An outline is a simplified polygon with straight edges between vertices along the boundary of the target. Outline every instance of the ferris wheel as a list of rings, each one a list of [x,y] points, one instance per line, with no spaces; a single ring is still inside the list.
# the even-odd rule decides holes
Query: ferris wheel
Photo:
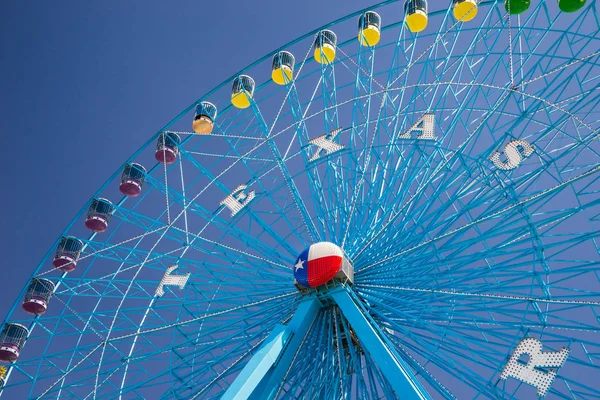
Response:
[[[600,22],[596,3],[583,0],[457,0],[439,1],[386,1],[345,17],[277,49],[216,87],[159,130],[101,187],[41,261],[4,322],[0,336],[0,389],[2,398],[232,399],[237,398],[458,399],[600,398]]]

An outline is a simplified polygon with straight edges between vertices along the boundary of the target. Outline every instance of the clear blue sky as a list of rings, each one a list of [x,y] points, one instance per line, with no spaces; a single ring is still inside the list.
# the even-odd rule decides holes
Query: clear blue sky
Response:
[[[376,2],[304,0],[295,2],[268,0],[238,1],[67,1],[44,1],[28,2],[7,0],[0,3],[0,111],[0,131],[4,142],[0,226],[0,252],[4,254],[2,299],[0,303],[0,319],[4,319],[13,302],[46,252],[79,210],[115,170],[152,135],[184,108],[222,81],[263,55],[305,33],[351,12],[367,7]]]

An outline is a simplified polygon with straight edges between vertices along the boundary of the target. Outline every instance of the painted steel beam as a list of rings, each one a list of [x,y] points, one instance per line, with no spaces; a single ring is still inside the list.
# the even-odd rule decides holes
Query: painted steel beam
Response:
[[[286,326],[278,324],[265,341],[260,349],[245,366],[236,379],[224,394],[222,399],[246,399],[250,396],[257,385],[269,371],[274,364],[292,335],[291,330]]]
[[[316,297],[311,296],[306,298],[299,306],[294,316],[287,326],[279,325],[274,329],[258,351],[239,374],[223,396],[223,400],[244,399],[268,399],[273,398],[284,379],[305,336],[322,305]],[[403,400],[427,400],[431,398],[403,359],[395,351],[392,345],[386,342],[382,332],[375,326],[344,287],[340,287],[328,293],[336,303],[354,330],[365,349],[371,356],[398,396]]]
[[[345,287],[341,287],[333,290],[329,293],[353,328],[361,343],[377,364],[380,370],[394,389],[399,398],[403,400],[419,400],[432,399],[410,369],[407,363],[394,351],[393,347],[385,342],[382,333],[370,321],[350,295]]]
[[[320,308],[321,304],[316,297],[311,296],[299,304],[298,308],[287,326],[279,324],[270,334],[257,352],[238,375],[235,380],[221,398],[223,400],[259,399],[270,398],[272,393],[278,388],[284,375],[290,367],[295,355]]]

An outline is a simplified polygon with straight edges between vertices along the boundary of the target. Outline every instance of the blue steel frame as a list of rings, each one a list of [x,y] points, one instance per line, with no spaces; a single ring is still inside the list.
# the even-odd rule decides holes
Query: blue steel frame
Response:
[[[270,399],[275,398],[288,370],[299,351],[305,337],[315,320],[318,310],[323,307],[337,306],[349,324],[353,326],[360,341],[379,366],[398,397],[410,400],[423,400],[431,398],[408,366],[394,350],[390,343],[386,343],[385,336],[365,310],[360,308],[360,303],[345,286],[340,286],[324,295],[328,301],[322,302],[314,292],[299,304],[297,311],[288,326],[279,325],[273,330],[260,349],[246,365],[222,397],[223,400],[236,399]],[[341,395],[348,396],[347,392]]]
[[[429,29],[415,35],[404,27],[400,1],[387,0],[370,8],[382,15],[382,41],[374,47],[358,45],[355,21],[366,8],[321,28],[335,30],[339,39],[335,63],[320,66],[309,57],[316,30],[284,46],[298,59],[292,80],[279,87],[268,81],[272,52],[243,70],[258,82],[249,110],[229,107],[231,78],[203,97],[220,108],[213,135],[199,136],[189,131],[196,101],[152,137],[129,160],[149,167],[142,196],[117,200],[107,233],[90,235],[81,225],[88,203],[63,233],[81,238],[86,244],[75,272],[57,273],[49,263],[60,236],[32,275],[51,279],[57,285],[47,313],[32,319],[18,309],[27,284],[5,320],[27,324],[31,333],[18,361],[11,364],[1,394],[8,398],[218,398],[227,393],[269,393],[274,398],[395,398],[408,385],[416,392],[444,398],[535,398],[535,388],[512,378],[503,381],[499,375],[521,338],[536,337],[550,351],[566,346],[571,352],[548,393],[556,398],[598,398],[600,394],[595,377],[600,371],[600,273],[600,145],[598,141],[600,93],[600,45],[597,3],[592,2],[576,14],[560,14],[554,3],[534,0],[526,14],[508,17],[501,1],[482,1],[477,19],[465,24],[453,20],[450,5],[431,5]],[[291,267],[301,249],[324,239],[340,244],[356,268],[354,286],[320,295],[318,311],[294,288]],[[489,157],[514,140],[525,140],[536,149],[531,156],[520,155],[517,169],[499,170]],[[178,162],[168,166],[155,163],[153,152],[159,133],[173,131],[182,137]],[[333,141],[344,148],[309,163],[315,148],[309,141],[340,126],[342,130]],[[435,140],[399,137],[427,112],[435,115]],[[154,293],[169,266],[178,265],[177,274],[192,273],[184,289],[168,286],[161,298]],[[235,215],[220,202],[242,184],[256,196]],[[113,197],[120,178],[120,169],[92,197]],[[269,357],[284,354],[273,369]]]

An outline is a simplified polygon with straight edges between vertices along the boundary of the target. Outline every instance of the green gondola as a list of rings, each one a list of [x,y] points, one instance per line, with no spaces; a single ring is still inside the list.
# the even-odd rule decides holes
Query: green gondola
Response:
[[[558,4],[561,11],[566,12],[573,12],[577,11],[583,7],[584,5],[585,7],[586,0],[558,0]]]
[[[526,11],[527,11],[530,6],[530,0],[505,0],[504,4],[505,6],[506,11],[510,13],[512,15],[520,14]]]

